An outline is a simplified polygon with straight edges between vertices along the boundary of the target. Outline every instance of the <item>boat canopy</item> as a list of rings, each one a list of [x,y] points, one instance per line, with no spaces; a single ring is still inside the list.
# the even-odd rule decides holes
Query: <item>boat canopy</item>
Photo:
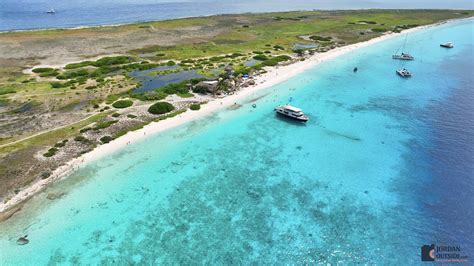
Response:
[[[301,112],[302,110],[293,106],[289,105],[286,105],[282,107],[290,111],[297,113]]]

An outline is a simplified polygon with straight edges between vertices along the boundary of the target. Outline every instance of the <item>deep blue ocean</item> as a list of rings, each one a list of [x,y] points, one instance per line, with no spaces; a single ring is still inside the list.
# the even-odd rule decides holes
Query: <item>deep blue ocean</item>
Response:
[[[64,28],[86,26],[107,25],[178,18],[209,15],[254,12],[286,11],[295,10],[331,9],[400,8],[429,8],[474,9],[474,4],[472,0],[434,0],[430,1],[424,0],[299,0],[242,0],[238,1],[220,0],[192,0],[188,1],[178,0],[68,0],[64,1],[48,0],[0,0],[0,31],[51,28]],[[57,14],[51,15],[45,12],[53,8]]]
[[[474,258],[474,106],[474,21],[470,19],[421,30],[408,35],[406,50],[417,58],[404,64],[414,75],[409,80],[398,77],[394,71],[403,65],[390,57],[403,45],[405,34],[344,55],[320,65],[238,103],[242,107],[219,111],[207,117],[161,133],[147,136],[142,140],[86,166],[34,197],[14,217],[0,224],[0,265],[107,264],[218,264],[343,264],[420,265],[420,247],[425,244],[459,245],[471,263]],[[272,107],[288,102],[291,96],[293,105],[301,107],[312,119],[304,125],[275,116]],[[15,244],[18,237],[28,235],[29,244],[22,246]],[[455,49],[442,49],[438,44],[453,40]],[[360,69],[356,74],[351,70],[356,66]]]

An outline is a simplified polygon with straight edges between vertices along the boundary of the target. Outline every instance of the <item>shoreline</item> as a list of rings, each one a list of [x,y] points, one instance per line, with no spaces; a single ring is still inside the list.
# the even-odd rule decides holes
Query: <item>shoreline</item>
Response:
[[[70,30],[91,29],[96,28],[115,27],[135,25],[158,22],[175,20],[212,17],[217,16],[227,16],[247,14],[253,15],[277,13],[296,12],[323,11],[335,12],[344,11],[351,11],[374,10],[394,10],[397,8],[358,8],[356,9],[308,9],[279,11],[257,12],[224,13],[219,13],[206,15],[192,16],[185,16],[172,18],[148,20],[128,22],[107,24],[84,25],[42,28],[16,29],[0,30],[0,34],[29,32],[55,30]],[[464,11],[468,9],[465,9],[435,8],[431,9],[421,9],[424,10],[441,10]],[[418,10],[416,9],[405,9],[408,10]]]
[[[46,188],[51,184],[64,178],[69,174],[78,169],[83,165],[110,154],[124,147],[129,143],[140,141],[145,136],[159,133],[207,116],[215,112],[231,106],[235,103],[245,99],[254,93],[271,87],[287,80],[322,63],[348,53],[395,37],[401,34],[408,33],[436,26],[452,21],[460,21],[464,19],[457,19],[418,27],[402,31],[402,33],[388,33],[378,37],[365,41],[336,48],[324,53],[316,53],[305,60],[292,63],[288,65],[266,68],[267,73],[259,75],[254,78],[256,84],[246,88],[242,88],[234,94],[221,98],[216,98],[201,107],[199,111],[188,111],[172,118],[157,122],[152,122],[141,129],[136,131],[131,131],[124,135],[108,143],[97,147],[92,151],[74,159],[54,170],[49,178],[37,181],[22,190],[8,201],[0,203],[0,221],[8,219],[15,213],[21,209],[24,203],[32,197]]]

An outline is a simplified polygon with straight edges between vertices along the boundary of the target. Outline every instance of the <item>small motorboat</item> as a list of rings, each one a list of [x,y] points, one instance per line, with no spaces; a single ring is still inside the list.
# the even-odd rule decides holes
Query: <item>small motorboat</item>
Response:
[[[54,14],[57,12],[53,9],[48,10],[50,11],[46,11],[47,14]]]
[[[301,109],[295,107],[290,105],[285,105],[283,106],[279,106],[274,109],[277,113],[287,117],[292,118],[299,121],[306,122],[310,119],[303,113]]]
[[[452,42],[448,42],[446,43],[440,44],[440,47],[447,48],[454,48],[454,46]]]
[[[354,73],[358,71],[358,67],[355,67],[353,70]]]
[[[392,55],[393,60],[394,59],[403,60],[414,60],[414,57],[407,53],[400,53],[402,54],[398,54]]]
[[[406,69],[407,68],[403,68],[396,71],[396,73],[400,76],[405,78],[410,77],[412,76],[411,72]]]

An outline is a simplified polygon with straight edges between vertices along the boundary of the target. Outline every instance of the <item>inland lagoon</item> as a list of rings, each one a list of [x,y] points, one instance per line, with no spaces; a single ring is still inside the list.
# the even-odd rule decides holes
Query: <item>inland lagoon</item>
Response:
[[[474,96],[473,85],[473,20],[469,19],[420,30],[408,34],[406,48],[416,59],[403,65],[413,73],[413,78],[403,79],[395,74],[401,63],[390,58],[405,40],[405,34],[346,54],[318,66],[275,86],[261,91],[230,109],[221,110],[207,117],[158,134],[148,135],[141,140],[85,166],[32,198],[21,211],[0,225],[0,261],[6,265],[89,264],[250,264],[354,263],[407,264],[420,263],[420,247],[425,244],[440,243],[460,245],[466,254],[474,254],[473,174],[474,122],[472,118]],[[289,102],[293,104],[302,108],[311,119],[306,125],[275,117],[273,107]],[[455,49],[440,49],[439,43],[454,41]]]

